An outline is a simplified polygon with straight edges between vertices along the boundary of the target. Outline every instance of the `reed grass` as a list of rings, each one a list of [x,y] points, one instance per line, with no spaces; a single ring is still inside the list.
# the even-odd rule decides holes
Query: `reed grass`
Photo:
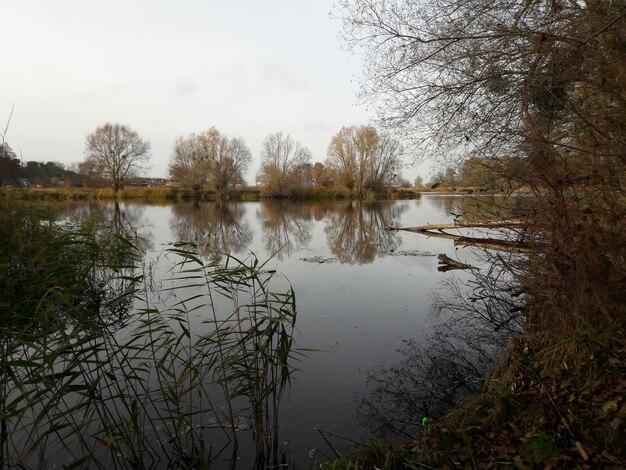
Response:
[[[0,329],[0,462],[9,468],[13,465],[122,468],[167,467],[206,468],[218,460],[235,462],[240,431],[253,432],[256,448],[255,468],[278,462],[278,417],[281,395],[291,380],[296,312],[295,294],[289,286],[283,293],[269,288],[276,274],[253,257],[243,261],[227,255],[224,263],[202,258],[193,244],[175,244],[163,256],[176,263],[167,285],[156,285],[147,267],[141,268],[139,251],[129,239],[108,234],[97,221],[82,225],[60,224],[30,208],[25,209],[6,197],[0,206],[3,268],[0,287],[5,314]],[[20,297],[15,295],[16,289],[24,289]]]

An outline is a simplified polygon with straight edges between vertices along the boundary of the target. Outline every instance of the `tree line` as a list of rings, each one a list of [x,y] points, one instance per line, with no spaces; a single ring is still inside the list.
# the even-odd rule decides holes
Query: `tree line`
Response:
[[[68,169],[61,163],[49,161],[48,162],[28,161],[24,163],[15,153],[7,143],[0,145],[0,185],[33,185],[46,187],[64,185],[69,181],[76,177],[76,173]]]
[[[307,187],[332,187],[349,189],[361,196],[365,190],[379,191],[391,187],[399,178],[402,164],[403,148],[399,142],[370,126],[343,127],[331,140],[325,162],[313,162],[313,156],[308,148],[281,131],[268,135],[263,142],[260,154],[261,165],[255,180],[265,195],[278,196],[290,196]],[[251,153],[242,138],[229,138],[213,127],[206,132],[177,139],[170,161],[170,178],[180,186],[197,192],[203,190],[220,190],[244,183],[243,175],[251,163]]]
[[[370,125],[342,127],[332,138],[324,161],[314,161],[310,149],[281,131],[267,135],[262,144],[260,154],[260,167],[256,175],[256,181],[264,195],[282,197],[295,195],[304,188],[317,187],[347,189],[362,197],[365,191],[382,191],[396,185],[410,186],[400,177],[404,150],[400,142]],[[106,123],[87,136],[84,151],[84,160],[67,168],[60,164],[49,162],[45,164],[30,162],[24,166],[6,144],[3,148],[0,171],[4,184],[70,185],[79,186],[112,187],[115,192],[144,171],[150,158],[150,143],[128,126],[116,123]],[[242,137],[229,137],[214,127],[205,131],[178,137],[174,143],[169,162],[168,171],[172,185],[192,191],[198,195],[202,191],[219,191],[245,184],[244,176],[252,162],[252,154]]]

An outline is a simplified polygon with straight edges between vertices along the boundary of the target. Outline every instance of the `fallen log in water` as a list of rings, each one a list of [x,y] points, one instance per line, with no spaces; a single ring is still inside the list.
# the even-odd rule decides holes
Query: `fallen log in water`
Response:
[[[473,228],[504,228],[525,227],[529,224],[517,219],[509,219],[500,221],[476,222],[459,221],[449,224],[435,224],[422,226],[408,227],[385,227],[385,230],[392,231],[405,231],[423,234],[427,236],[450,239],[454,241],[454,246],[473,246],[496,250],[520,253],[528,253],[537,250],[537,244],[529,242],[513,240],[508,240],[486,237],[471,237],[444,232],[448,229]]]
[[[413,232],[421,232],[435,230],[442,230],[464,228],[502,228],[529,227],[528,223],[519,219],[504,219],[506,220],[494,221],[478,221],[474,222],[468,221],[455,221],[454,223],[442,224],[434,224],[422,226],[408,227],[398,228],[400,227],[385,227],[386,230],[397,230]]]

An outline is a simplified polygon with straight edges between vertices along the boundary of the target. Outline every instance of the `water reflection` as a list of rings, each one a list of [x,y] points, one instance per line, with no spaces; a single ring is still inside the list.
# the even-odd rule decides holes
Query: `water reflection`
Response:
[[[180,203],[172,206],[172,218],[170,223],[172,231],[178,240],[190,241],[196,245],[200,254],[218,260],[224,253],[240,253],[249,245],[252,239],[252,231],[249,226],[244,220],[245,208],[242,204],[218,202],[219,203]]]
[[[135,334],[134,328],[156,325],[154,347],[161,355],[141,379],[130,378],[134,387],[172,383],[173,388],[182,398],[172,409],[185,411],[185,420],[170,419],[165,426],[156,418],[162,410],[165,396],[143,394],[139,411],[132,409],[132,399],[118,416],[126,434],[114,438],[85,428],[85,454],[95,451],[128,465],[133,447],[126,439],[141,436],[137,431],[146,431],[138,445],[148,450],[164,445],[155,453],[165,467],[169,457],[182,464],[204,457],[217,458],[216,468],[226,468],[231,441],[239,439],[238,468],[253,468],[257,444],[279,466],[283,460],[282,453],[287,451],[299,468],[308,468],[312,460],[306,455],[321,437],[309,431],[315,426],[358,439],[363,428],[354,421],[353,395],[364,391],[361,370],[383,361],[397,366],[372,370],[370,384],[375,409],[364,402],[357,404],[364,416],[388,418],[377,429],[373,418],[367,426],[384,434],[411,432],[419,426],[419,418],[426,413],[435,417],[442,410],[432,397],[441,397],[447,404],[472,391],[483,367],[461,362],[475,357],[487,359],[491,351],[473,352],[460,342],[471,334],[458,334],[442,328],[433,333],[425,317],[432,310],[427,293],[442,281],[444,275],[437,272],[437,260],[422,254],[444,252],[454,257],[454,247],[449,241],[384,231],[385,226],[404,226],[449,221],[453,197],[428,196],[416,201],[352,203],[348,201],[232,203],[180,204],[161,207],[119,205],[117,215],[113,204],[108,208],[114,227],[132,226],[141,233],[145,230],[144,216],[152,222],[155,252],[146,252],[145,266],[154,266],[155,284],[168,293],[150,298],[150,309],[124,328],[125,333]],[[176,309],[187,307],[199,316],[212,307],[206,296],[198,298],[187,272],[181,272],[180,283],[190,282],[174,294],[168,280],[178,259],[162,248],[167,241],[182,239],[195,241],[202,253],[221,266],[216,254],[253,249],[262,262],[280,248],[278,270],[287,274],[298,296],[298,344],[315,349],[333,345],[325,354],[312,354],[298,365],[302,369],[280,408],[282,417],[272,412],[263,437],[254,425],[254,417],[265,419],[254,408],[275,385],[264,386],[254,395],[251,382],[229,383],[223,378],[236,378],[253,370],[222,360],[214,354],[193,357],[184,346],[190,344],[189,337],[210,333],[211,325],[202,317],[193,317],[189,325]],[[128,364],[115,363],[109,377],[93,362],[94,391],[125,383],[118,378]],[[238,393],[233,410],[246,412],[227,419],[228,405],[219,389],[225,383]],[[401,358],[397,352],[401,337],[409,337],[426,329],[433,339],[425,347],[421,340],[405,342]],[[303,263],[301,249],[322,259],[340,260],[344,265]],[[122,361],[140,340],[130,336],[118,344]],[[271,322],[268,327],[251,325],[246,340],[283,323]],[[221,317],[240,310],[222,308],[222,296],[215,296],[212,302]],[[253,359],[262,348],[241,349],[238,340],[231,344],[247,358]],[[153,307],[171,316],[155,324]],[[79,208],[86,213],[104,210],[98,204]],[[415,364],[423,364],[423,373],[411,379]],[[159,308],[160,301],[174,307],[166,311]],[[258,380],[272,377],[259,369]],[[416,399],[415,390],[430,393]],[[215,337],[207,337],[206,345],[215,344]],[[87,346],[82,346],[74,351],[87,353]],[[112,456],[114,447],[125,453]],[[388,416],[400,416],[393,422]],[[407,413],[398,411],[405,405]]]
[[[364,264],[373,262],[377,254],[393,252],[397,250],[400,244],[400,238],[397,232],[385,231],[385,227],[397,225],[400,214],[408,209],[408,205],[390,202],[386,203],[367,203],[346,201],[336,206],[326,216],[325,232],[330,249],[341,263],[354,264]]]
[[[422,428],[421,419],[424,417],[437,418],[468,395],[480,391],[485,376],[494,362],[497,349],[490,343],[483,343],[476,340],[481,336],[473,335],[471,331],[460,331],[444,323],[424,341],[404,340],[405,345],[398,351],[404,356],[403,360],[390,367],[381,366],[368,371],[366,382],[369,391],[367,396],[360,397],[356,403],[356,411],[361,424],[375,436],[381,438],[402,438],[411,437]]]
[[[462,215],[463,219],[471,221],[490,219],[500,219],[513,218],[530,211],[531,202],[530,198],[517,195],[508,196],[502,195],[473,194],[460,197],[459,194],[443,194],[436,197],[430,197],[428,201],[442,213],[456,218]]]
[[[453,276],[447,278],[440,289],[433,293],[434,307],[440,322],[431,335],[419,342],[413,339],[404,340],[404,345],[399,351],[404,359],[390,367],[382,366],[369,370],[367,376],[368,394],[357,398],[356,412],[361,424],[377,437],[386,438],[411,437],[422,428],[421,417],[437,418],[456,405],[469,395],[481,391],[486,375],[493,367],[500,351],[512,336],[521,332],[523,320],[521,312],[524,299],[513,283],[510,271],[519,259],[510,254],[505,260],[500,254],[493,254],[486,250],[477,251],[477,258],[484,257],[490,268],[483,272],[473,272],[469,280],[463,281]]]
[[[281,292],[268,288],[273,276],[259,269],[255,259],[246,264],[231,261],[228,268],[214,260],[204,262],[193,246],[187,251],[179,244],[174,251],[179,262],[168,283],[176,299],[173,306],[153,304],[139,298],[133,315],[123,322],[106,321],[105,309],[82,316],[83,306],[62,312],[53,304],[31,328],[5,322],[0,329],[0,467],[51,468],[61,465],[78,468],[209,468],[216,461],[230,467],[266,469],[285,464],[287,457],[279,448],[279,404],[294,369],[290,362],[296,313],[294,291]],[[255,455],[238,455],[238,443],[248,437],[254,441]],[[189,288],[196,293],[188,299]]]
[[[278,260],[283,260],[285,256],[289,256],[295,251],[306,247],[311,240],[312,221],[313,217],[310,205],[288,201],[261,201],[258,215],[263,233],[263,239],[266,252],[275,253]]]
[[[136,246],[119,237],[109,221],[95,220],[90,217],[80,225],[68,220],[59,223],[35,224],[47,230],[46,234],[29,233],[25,239],[32,249],[12,257],[7,264],[8,271],[15,273],[29,269],[31,255],[35,260],[26,282],[22,282],[20,291],[13,291],[1,308],[6,310],[0,326],[0,466],[26,468],[29,464],[44,469],[50,460],[67,462],[78,461],[95,452],[88,436],[95,429],[89,424],[92,399],[103,392],[99,387],[86,384],[82,374],[91,367],[95,367],[98,376],[106,359],[105,338],[121,328],[128,322],[138,279],[135,267],[140,259]],[[7,285],[0,281],[0,299],[6,293]]]
[[[145,206],[137,204],[121,204],[117,201],[113,203],[101,203],[95,202],[61,205],[54,208],[58,219],[72,218],[82,223],[97,222],[102,230],[106,230],[111,234],[131,240],[140,253],[145,253],[153,248],[153,237],[150,224],[145,217]]]

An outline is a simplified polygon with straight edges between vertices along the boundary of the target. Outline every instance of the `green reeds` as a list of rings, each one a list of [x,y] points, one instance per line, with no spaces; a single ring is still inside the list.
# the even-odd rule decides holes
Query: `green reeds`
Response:
[[[14,276],[24,284],[11,283],[8,275],[2,277],[3,308],[20,313],[4,316],[0,329],[0,461],[4,467],[19,464],[43,467],[58,464],[73,468],[92,466],[108,468],[180,467],[204,468],[219,459],[235,463],[239,432],[251,432],[256,445],[256,468],[279,462],[278,437],[278,416],[281,395],[293,375],[293,334],[296,316],[295,294],[287,284],[280,293],[270,290],[270,282],[284,282],[253,257],[248,262],[228,256],[223,264],[200,257],[194,245],[176,244],[163,255],[175,264],[167,285],[158,285],[139,268],[139,252],[127,238],[106,233],[97,222],[89,226],[63,225],[19,211],[5,200],[0,215],[10,223],[1,235],[13,247],[2,251],[3,272],[32,272],[29,278]],[[20,296],[14,296],[15,289],[24,289]]]
[[[221,388],[222,414],[215,417],[220,426],[228,432],[236,446],[237,440],[236,431],[248,427],[253,431],[256,451],[256,466],[261,468],[268,464],[279,462],[278,443],[278,417],[281,394],[290,381],[292,372],[293,334],[296,318],[295,294],[290,287],[283,293],[277,293],[269,289],[269,282],[276,275],[254,257],[246,262],[228,255],[223,266],[216,261],[204,262],[197,254],[195,246],[186,244],[174,247],[170,251],[180,257],[174,290],[193,288],[204,290],[178,302],[175,311],[177,315],[190,311],[200,312],[202,323],[208,327],[208,331],[198,336],[193,344],[197,356],[211,359],[211,364],[206,369],[206,376]]]

